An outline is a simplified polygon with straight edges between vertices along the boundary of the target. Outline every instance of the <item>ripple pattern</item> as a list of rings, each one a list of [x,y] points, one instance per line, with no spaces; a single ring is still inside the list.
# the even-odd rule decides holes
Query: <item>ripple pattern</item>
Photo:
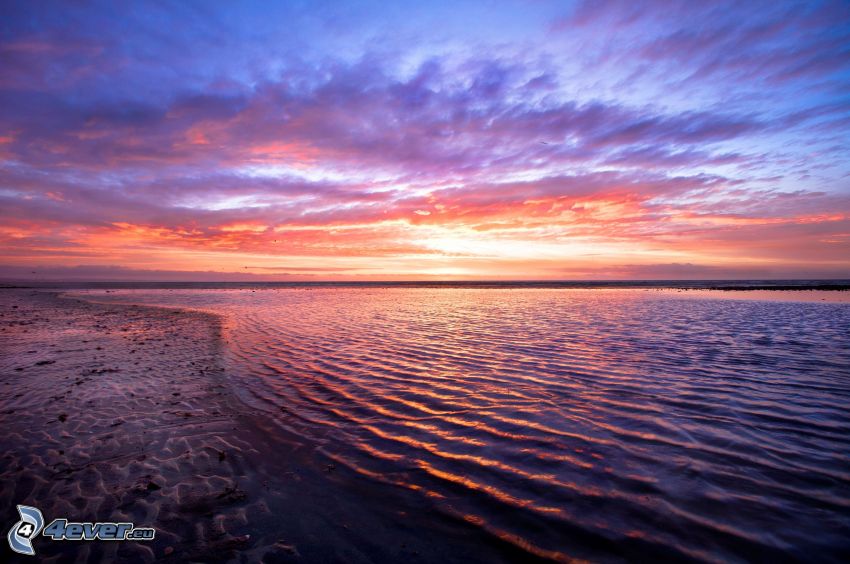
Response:
[[[326,454],[365,477],[403,488],[443,512],[465,520],[536,555],[553,560],[647,558],[715,561],[719,560],[783,558],[841,560],[850,556],[850,305],[690,299],[644,290],[585,290],[429,288],[288,288],[261,290],[120,291],[114,298],[205,309],[225,315],[230,348],[230,369],[251,401],[320,445]]]

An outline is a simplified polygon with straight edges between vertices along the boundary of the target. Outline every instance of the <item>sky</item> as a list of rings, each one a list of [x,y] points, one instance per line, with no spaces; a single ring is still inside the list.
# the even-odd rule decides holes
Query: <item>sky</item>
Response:
[[[0,6],[0,278],[250,280],[546,279],[850,278],[850,2],[722,2],[660,1],[584,2],[436,1],[424,2],[3,2]]]

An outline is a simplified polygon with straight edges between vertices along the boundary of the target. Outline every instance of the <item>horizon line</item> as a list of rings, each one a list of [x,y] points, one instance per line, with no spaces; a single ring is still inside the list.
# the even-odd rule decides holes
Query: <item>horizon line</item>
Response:
[[[491,278],[471,279],[418,279],[402,280],[386,279],[364,280],[331,279],[319,280],[221,280],[210,279],[202,280],[180,279],[63,279],[10,278],[0,277],[0,284],[25,282],[32,283],[121,283],[170,284],[177,283],[200,284],[208,283],[215,284],[254,284],[258,285],[275,284],[478,284],[557,284],[584,283],[632,283],[681,282],[685,283],[708,282],[850,282],[850,277],[754,277],[732,278],[614,278],[538,279],[495,279]]]

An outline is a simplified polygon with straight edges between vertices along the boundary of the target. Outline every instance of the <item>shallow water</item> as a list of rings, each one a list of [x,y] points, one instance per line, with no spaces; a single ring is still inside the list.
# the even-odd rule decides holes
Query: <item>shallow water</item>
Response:
[[[256,290],[94,290],[82,293],[90,299],[190,307],[224,315],[231,375],[244,399],[308,438],[339,463],[447,514],[460,517],[530,552],[546,557],[602,559],[653,557],[717,560],[781,557],[840,559],[850,554],[850,306],[844,304],[719,300],[647,290],[416,288],[285,288]]]

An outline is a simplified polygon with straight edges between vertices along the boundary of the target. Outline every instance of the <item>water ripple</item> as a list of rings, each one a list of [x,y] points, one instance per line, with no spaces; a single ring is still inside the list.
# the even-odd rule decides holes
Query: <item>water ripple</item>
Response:
[[[291,288],[259,291],[123,291],[112,298],[206,309],[226,315],[232,368],[254,402],[283,418],[288,426],[316,440],[327,455],[366,478],[409,490],[442,512],[464,520],[535,555],[555,560],[641,558],[715,560],[784,558],[840,560],[849,553],[850,528],[850,305],[683,299],[647,291],[439,288],[329,288],[306,290]]]

